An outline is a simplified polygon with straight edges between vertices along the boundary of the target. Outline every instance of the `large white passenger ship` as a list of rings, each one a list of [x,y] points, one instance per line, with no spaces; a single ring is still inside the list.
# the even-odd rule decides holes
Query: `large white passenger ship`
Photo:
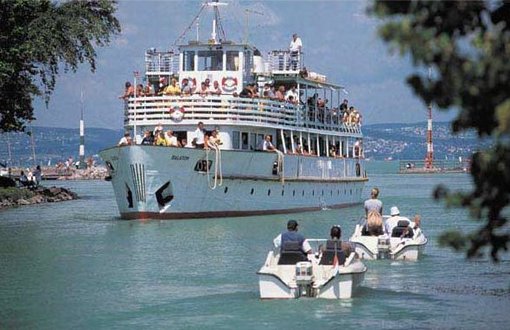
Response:
[[[212,36],[205,43],[195,40],[179,46],[177,51],[160,52],[150,48],[145,54],[145,79],[156,88],[160,81],[176,79],[180,86],[186,78],[198,90],[190,95],[133,96],[125,100],[125,129],[133,135],[137,143],[109,148],[100,153],[108,167],[121,217],[125,219],[155,218],[160,219],[202,218],[298,212],[343,207],[359,203],[363,187],[367,179],[363,164],[362,133],[359,124],[343,122],[339,109],[343,87],[328,81],[326,76],[305,70],[303,52],[292,57],[288,50],[269,51],[265,57],[251,44],[228,41],[221,37],[221,29],[217,1],[204,4],[213,8],[214,14]],[[262,97],[240,97],[241,90],[249,84],[255,84],[260,94],[264,85],[283,86],[288,90],[295,85],[299,99],[295,104]],[[172,130],[184,147],[173,147],[139,144],[144,131],[154,129],[159,125]],[[217,130],[222,144],[205,149],[194,148],[193,143],[198,122],[203,122],[206,131]],[[221,89],[221,95],[198,94],[201,85],[207,78],[212,84],[217,81]],[[266,135],[270,135],[277,151],[262,151],[260,147]]]

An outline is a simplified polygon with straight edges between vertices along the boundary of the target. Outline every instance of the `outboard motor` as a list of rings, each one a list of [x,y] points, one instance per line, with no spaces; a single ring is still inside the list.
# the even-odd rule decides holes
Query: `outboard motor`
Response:
[[[390,245],[390,238],[389,238],[385,236],[379,236],[378,239],[377,248],[378,246],[378,254],[377,258],[380,259],[386,259],[389,257]]]
[[[299,290],[299,296],[303,296],[312,297],[313,295],[312,288],[313,278],[312,263],[309,261],[305,261],[296,263],[296,273],[295,277]]]

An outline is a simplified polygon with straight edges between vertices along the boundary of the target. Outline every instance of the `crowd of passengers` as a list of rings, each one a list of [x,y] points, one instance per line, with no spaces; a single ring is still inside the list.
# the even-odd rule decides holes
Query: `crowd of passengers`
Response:
[[[174,131],[170,129],[165,130],[160,122],[153,130],[144,130],[144,136],[138,144],[145,145],[165,146],[174,147],[189,147],[188,142],[186,138],[179,138],[174,135]],[[222,145],[218,129],[214,129],[209,131],[204,128],[203,122],[199,122],[196,129],[193,134],[194,138],[191,142],[191,147],[202,149],[209,149],[218,147]],[[271,135],[265,135],[263,140],[257,147],[257,151],[276,152],[283,149],[280,145],[278,148],[273,145]],[[303,147],[299,142],[296,142],[293,149],[287,149],[287,154],[298,154],[308,156],[315,156],[316,153],[312,148],[309,152],[307,146]],[[352,157],[357,158],[363,157],[362,148],[362,141],[359,139],[354,142]],[[130,132],[125,132],[124,136],[119,141],[118,146],[134,145],[135,143],[132,138]],[[348,155],[340,153],[334,145],[329,145],[329,157],[338,158],[348,157]],[[249,149],[247,141],[243,141],[244,149]],[[298,141],[296,135],[293,140]]]
[[[157,91],[149,81],[146,85],[138,84],[136,88],[136,96],[141,97],[160,96],[164,95],[171,96],[185,96],[198,95],[203,97],[210,96],[220,96],[222,92],[219,82],[215,80],[212,84],[208,78],[201,82],[199,87],[195,86],[189,79],[185,78],[180,86],[177,79],[172,78],[169,84],[166,78],[161,77]],[[316,112],[318,122],[326,122],[330,117],[336,125],[339,120],[348,125],[361,125],[362,121],[362,115],[357,109],[349,105],[348,100],[344,99],[342,103],[337,107],[331,108],[328,106],[329,100],[320,98],[317,93],[307,99],[306,103],[311,111],[309,112],[310,120],[314,121]],[[233,93],[233,97],[248,98],[258,98],[267,99],[280,102],[291,105],[304,105],[295,85],[293,85],[288,89],[283,85],[276,87],[272,84],[267,83],[260,89],[253,83],[245,86],[240,93]],[[126,82],[124,94],[118,97],[125,100],[135,96],[135,89],[130,82]]]

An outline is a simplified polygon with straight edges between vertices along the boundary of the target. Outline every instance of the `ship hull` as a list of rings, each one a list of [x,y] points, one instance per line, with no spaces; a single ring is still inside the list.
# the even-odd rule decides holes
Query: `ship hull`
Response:
[[[126,219],[179,219],[225,217],[286,213],[345,207],[359,203],[364,184],[367,180],[362,164],[356,159],[341,159],[295,155],[287,155],[279,159],[277,153],[248,151],[226,150],[220,152],[189,148],[180,148],[136,145],[132,146],[116,147],[103,150],[100,154],[107,164],[121,218]]]

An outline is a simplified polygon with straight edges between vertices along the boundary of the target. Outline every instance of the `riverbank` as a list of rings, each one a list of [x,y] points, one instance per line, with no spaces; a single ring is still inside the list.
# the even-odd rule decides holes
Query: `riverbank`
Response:
[[[7,188],[0,188],[0,209],[17,206],[38,204],[59,202],[64,201],[77,199],[79,195],[67,189],[58,187],[42,187],[42,186],[34,189],[20,188],[13,187]]]

